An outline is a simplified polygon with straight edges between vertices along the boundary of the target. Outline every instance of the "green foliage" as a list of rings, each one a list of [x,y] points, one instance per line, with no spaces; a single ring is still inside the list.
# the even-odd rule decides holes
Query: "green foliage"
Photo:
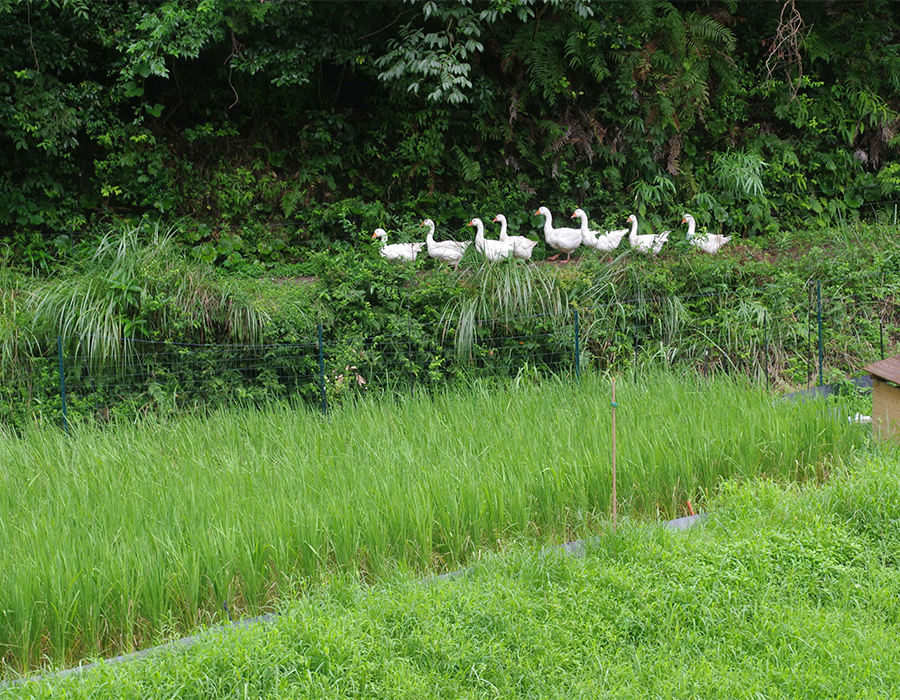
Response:
[[[381,400],[370,397],[334,408],[327,419],[288,402],[259,409],[237,407],[176,421],[166,415],[178,392],[160,382],[150,390],[161,420],[115,420],[102,429],[88,423],[74,424],[68,436],[54,427],[31,426],[19,437],[1,436],[0,533],[7,544],[0,554],[0,659],[20,671],[51,658],[58,664],[150,645],[165,631],[181,634],[201,623],[222,621],[224,600],[235,614],[253,614],[290,594],[291,581],[325,581],[338,569],[376,578],[401,565],[417,571],[442,571],[479,558],[484,551],[523,537],[546,539],[590,534],[593,524],[603,521],[610,508],[609,383],[599,376],[584,376],[580,384],[564,381],[477,382],[464,392],[444,391]],[[647,372],[617,382],[619,495],[623,516],[681,514],[686,498],[698,505],[726,478],[766,475],[786,480],[818,478],[850,457],[865,434],[818,403],[772,402],[770,393],[721,376],[708,380]],[[332,377],[334,393],[361,393],[354,370],[343,367]],[[754,566],[782,571],[791,563],[774,554]],[[839,553],[827,547],[819,560],[829,564]],[[545,452],[548,438],[555,444],[552,457]],[[665,444],[646,437],[667,434]]]
[[[473,8],[465,3],[425,2],[422,7],[423,18],[427,24],[431,20],[442,30],[429,32],[411,23],[401,29],[398,39],[387,41],[387,52],[376,60],[375,66],[386,69],[378,75],[379,80],[404,86],[407,92],[417,95],[421,92],[428,101],[458,104],[466,101],[466,89],[473,87],[469,77],[471,66],[469,62],[484,49],[479,40],[482,34],[482,28],[477,14]]]
[[[203,259],[233,268],[274,263],[339,236],[318,214],[345,198],[407,214],[426,198],[481,202],[512,182],[517,195],[617,209],[620,216],[635,196],[650,218],[676,216],[686,201],[710,208],[720,226],[749,236],[811,219],[824,226],[858,217],[890,216],[878,199],[892,196],[898,113],[893,97],[900,74],[892,33],[893,15],[883,1],[829,11],[804,3],[797,62],[768,73],[758,38],[776,34],[778,17],[756,5],[716,1],[697,9],[659,0],[602,3],[532,2],[303,3],[207,0],[200,5],[56,2],[6,3],[0,37],[0,226],[17,254],[42,267],[57,256],[49,242],[59,235],[154,211],[172,218],[187,217],[210,232],[199,244]],[[247,227],[269,228],[284,247],[280,256],[261,232],[240,251],[220,250],[217,233]],[[676,188],[661,198],[650,193],[665,178]],[[295,240],[276,234],[286,227],[299,232]],[[426,213],[438,220],[457,213],[439,210]]]
[[[10,244],[12,264],[40,275],[88,268],[86,241],[145,219],[174,229],[172,247],[192,250],[196,260],[234,276],[323,276],[305,315],[324,319],[329,342],[342,342],[354,334],[391,346],[394,330],[415,337],[414,351],[367,352],[368,357],[415,364],[420,375],[452,370],[437,335],[425,329],[455,304],[486,311],[492,283],[473,283],[477,293],[437,276],[428,258],[400,269],[378,259],[368,242],[372,229],[384,225],[401,240],[420,240],[420,219],[429,215],[453,238],[473,215],[504,212],[520,234],[536,233],[530,215],[536,205],[588,208],[613,229],[634,209],[651,230],[670,230],[687,211],[709,230],[737,236],[753,256],[821,245],[822,236],[852,236],[856,221],[896,222],[895,179],[898,67],[890,6],[878,0],[855,9],[802,4],[801,65],[782,65],[768,75],[759,37],[774,36],[778,19],[759,5],[718,1],[696,7],[666,2],[308,3],[208,0],[200,5],[60,2],[6,3],[0,35],[0,235]],[[801,375],[803,291],[737,295],[729,306],[682,300],[695,294],[721,293],[757,283],[757,278],[801,284],[809,278],[792,265],[775,272],[724,255],[724,261],[670,267],[629,260],[642,274],[622,273],[639,303],[628,304],[592,261],[583,274],[557,280],[563,293],[594,290],[590,300],[568,297],[582,308],[608,305],[587,328],[610,322],[616,332],[587,339],[591,361],[606,367],[646,353],[667,360],[716,356],[711,365],[754,371],[767,347],[749,309],[763,307],[784,329],[777,371],[795,382]],[[216,309],[211,324],[166,298],[168,278],[152,284],[128,268],[110,288],[103,274],[81,278],[84,314],[59,285],[48,283],[44,312],[52,301],[72,325],[154,339],[255,337],[212,298],[226,291],[195,295]],[[303,336],[292,317],[259,332],[269,339]],[[871,352],[869,339],[855,343],[847,366]],[[690,250],[680,236],[672,235],[672,259]],[[821,257],[807,261],[821,278],[831,276]],[[62,325],[58,314],[40,332],[47,339]],[[686,328],[704,330],[685,342]],[[741,333],[753,340],[738,348]]]
[[[259,337],[266,316],[238,298],[225,287],[210,280],[205,268],[188,265],[171,247],[172,234],[152,225],[132,227],[108,233],[100,240],[92,257],[81,263],[82,269],[59,280],[46,282],[31,294],[29,305],[36,336],[49,338],[62,337],[70,356],[97,366],[108,364],[121,368],[133,362],[134,340],[167,339],[174,333],[179,340],[212,338],[252,341]]]
[[[461,357],[472,357],[479,335],[491,335],[503,330],[505,335],[516,336],[527,326],[533,333],[543,322],[552,326],[568,325],[569,319],[566,299],[555,278],[533,265],[519,264],[515,259],[496,264],[484,264],[458,279],[458,291],[441,313],[445,336],[452,334],[457,355]],[[535,316],[546,317],[535,323]]]
[[[667,202],[671,202],[676,190],[675,186],[670,178],[663,176],[657,176],[652,183],[645,181],[640,181],[635,184],[634,191],[634,197],[638,211],[642,217],[647,216],[648,210],[660,210]]]
[[[756,483],[745,491],[765,499],[767,509],[793,514],[795,522],[772,525],[753,512],[682,534],[632,522],[591,542],[581,558],[522,542],[508,548],[502,555],[486,555],[461,578],[421,582],[401,569],[374,586],[348,576],[336,576],[331,586],[307,590],[269,623],[204,635],[190,648],[163,652],[144,662],[103,667],[75,677],[27,684],[11,691],[12,697],[165,698],[179,692],[212,697],[355,697],[360,687],[373,696],[508,697],[530,693],[545,697],[696,698],[804,697],[832,693],[845,697],[891,694],[897,683],[895,568],[873,548],[833,521],[811,513],[817,496]]]
[[[32,327],[32,319],[28,309],[27,295],[23,290],[23,276],[9,266],[10,249],[0,247],[0,425],[19,427],[29,422],[34,412],[40,412],[43,400],[57,389],[57,383],[50,375],[50,366],[44,361],[48,347],[35,336]]]
[[[210,236],[209,231],[167,233],[148,223],[127,229],[125,239],[109,233],[97,259],[70,265],[60,280],[31,279],[10,268],[2,325],[9,391],[18,396],[7,424],[19,427],[33,415],[59,415],[59,381],[46,373],[57,366],[56,336],[63,335],[70,418],[112,411],[124,416],[154,410],[153,383],[180,397],[178,411],[218,406],[233,396],[256,402],[297,395],[313,403],[321,398],[316,327],[322,323],[326,380],[345,375],[354,366],[371,394],[430,387],[472,375],[483,378],[516,377],[525,365],[548,376],[573,374],[576,354],[573,310],[579,310],[579,363],[582,370],[621,371],[646,364],[744,375],[786,391],[818,383],[815,279],[823,282],[823,381],[856,375],[867,363],[896,352],[900,315],[896,279],[898,255],[890,224],[811,231],[789,230],[743,244],[732,243],[715,256],[701,255],[685,241],[683,225],[673,230],[660,257],[649,259],[624,251],[613,259],[583,248],[576,264],[561,266],[516,261],[487,265],[472,251],[454,273],[422,254],[415,262],[397,264],[381,258],[367,228],[358,231],[358,216],[379,224],[390,215],[361,201],[347,200],[325,209],[346,238],[331,241],[331,252],[308,256],[302,264],[255,261],[242,254],[266,243],[262,233],[244,227],[243,235],[221,233],[211,253],[236,256],[226,277],[177,253],[176,239]],[[509,201],[515,192],[491,190],[485,212],[508,211],[514,234],[539,235],[530,211],[512,212],[491,203]],[[390,227],[393,240],[421,240],[422,226],[404,214]],[[97,242],[80,240],[66,254],[84,260]],[[467,203],[446,198],[439,204],[465,214]],[[700,228],[714,228],[714,220],[699,221]]]

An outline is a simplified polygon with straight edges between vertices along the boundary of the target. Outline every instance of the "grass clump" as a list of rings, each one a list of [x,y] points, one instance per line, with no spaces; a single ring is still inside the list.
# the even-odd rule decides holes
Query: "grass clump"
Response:
[[[68,438],[58,431],[38,430],[0,442],[0,538],[8,544],[0,552],[0,654],[8,666],[23,671],[45,658],[59,664],[148,646],[165,634],[179,634],[225,618],[224,605],[239,616],[270,608],[298,578],[314,580],[348,570],[370,579],[387,575],[398,565],[422,572],[453,569],[502,543],[524,537],[560,541],[594,532],[610,510],[610,411],[607,381],[587,376],[581,384],[553,381],[535,385],[480,384],[466,392],[364,401],[335,410],[325,422],[317,414],[281,405],[263,411],[239,410],[167,424],[116,425],[104,431],[80,428]],[[723,479],[767,476],[783,481],[819,479],[853,452],[866,434],[818,403],[783,403],[741,381],[650,375],[619,382],[617,396],[619,494],[624,514],[672,517],[683,514],[687,498],[698,505]]]
[[[104,366],[119,367],[133,363],[136,354],[135,341],[171,338],[174,333],[180,341],[216,339],[256,343],[268,318],[266,312],[249,303],[230,285],[214,279],[211,269],[190,260],[173,245],[174,230],[163,231],[156,225],[141,224],[108,233],[99,242],[92,256],[78,260],[58,279],[50,279],[31,291],[27,304],[35,335],[51,340],[60,337],[66,349],[69,361],[80,359],[96,369]]]
[[[163,652],[150,661],[102,668],[77,678],[24,685],[10,692],[12,697],[53,698],[256,697],[260,698],[443,697],[639,698],[890,697],[900,683],[900,603],[897,596],[899,539],[894,535],[878,542],[859,521],[845,521],[845,494],[860,491],[869,495],[852,506],[860,516],[900,510],[897,489],[874,493],[869,486],[896,468],[896,461],[859,461],[822,488],[790,486],[768,480],[728,481],[715,499],[711,516],[691,532],[672,532],[631,522],[595,541],[581,560],[520,545],[500,556],[486,555],[464,578],[425,585],[398,574],[373,587],[363,587],[347,576],[284,609],[284,615],[273,624],[209,635],[193,648]]]

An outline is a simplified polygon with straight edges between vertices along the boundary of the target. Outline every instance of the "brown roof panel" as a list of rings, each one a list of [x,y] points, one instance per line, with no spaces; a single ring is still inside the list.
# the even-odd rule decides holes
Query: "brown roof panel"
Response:
[[[863,371],[868,373],[883,380],[889,381],[896,384],[900,384],[900,354],[871,364],[865,367]]]

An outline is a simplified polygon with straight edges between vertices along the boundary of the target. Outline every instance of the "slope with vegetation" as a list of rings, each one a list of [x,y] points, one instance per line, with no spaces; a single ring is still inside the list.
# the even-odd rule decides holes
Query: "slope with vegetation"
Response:
[[[691,4],[664,0],[432,1],[344,3],[240,0],[92,3],[82,0],[0,1],[0,232],[20,258],[39,270],[109,221],[144,215],[180,224],[178,239],[200,257],[233,269],[262,267],[318,249],[350,247],[357,231],[411,224],[426,215],[454,229],[482,210],[507,212],[512,229],[521,229],[538,203],[569,212],[579,204],[605,223],[621,222],[632,211],[656,226],[691,211],[705,223],[745,237],[808,222],[824,225],[855,218],[894,220],[897,177],[898,11],[889,0],[841,2],[706,0]]]
[[[475,376],[522,378],[537,374],[576,375],[582,369],[621,372],[645,362],[746,375],[784,389],[857,375],[865,364],[896,352],[900,343],[900,309],[897,304],[898,241],[889,225],[832,227],[826,240],[809,230],[751,239],[711,257],[699,254],[683,239],[673,240],[657,260],[624,253],[611,260],[588,250],[577,265],[483,264],[472,254],[455,273],[427,259],[397,266],[379,257],[374,247],[314,256],[302,264],[280,266],[277,277],[254,278],[222,275],[184,254],[172,237],[153,225],[109,234],[71,260],[58,278],[46,280],[0,266],[0,421],[8,426],[61,421],[60,358],[64,366],[69,419],[164,415],[245,401],[299,398],[319,405],[324,391],[329,406],[353,393],[433,388]]]
[[[823,491],[727,486],[708,525],[686,539],[629,531],[604,538],[584,563],[517,556],[482,568],[455,587],[335,588],[298,607],[268,632],[238,634],[166,661],[10,691],[27,695],[271,695],[526,693],[572,697],[612,685],[616,697],[779,694],[856,695],[896,688],[896,499],[890,465],[850,461],[862,434],[810,404],[773,407],[766,393],[740,393],[719,371],[794,385],[810,382],[818,334],[828,378],[851,372],[900,340],[897,283],[898,10],[890,1],[820,2],[713,0],[347,2],[225,0],[94,3],[83,0],[0,0],[0,422],[3,426],[0,527],[7,528],[0,626],[3,664],[16,671],[139,647],[235,612],[262,610],[316,577],[347,569],[366,578],[455,566],[530,532],[539,541],[592,533],[608,510],[604,442],[608,399],[590,370],[623,372],[652,360],[713,375],[674,387],[685,402],[659,400],[668,378],[622,410],[623,499],[638,512],[677,514],[686,498],[706,498],[722,477],[834,480]],[[438,220],[440,237],[457,238],[471,217],[506,213],[513,233],[534,234],[536,206],[567,213],[581,205],[599,226],[619,228],[631,212],[650,230],[669,228],[686,213],[736,239],[715,258],[702,257],[678,234],[658,259],[583,257],[579,266],[480,265],[470,258],[453,274],[427,260],[393,266],[363,242],[381,225],[397,240],[419,239],[424,215]],[[208,407],[295,397],[318,401],[317,371],[333,408],[328,422],[293,409],[207,412]],[[404,397],[333,407],[342,396],[391,389],[400,374]],[[57,430],[64,377],[70,392],[71,437]],[[474,380],[473,394],[444,395],[447,380]],[[554,464],[535,464],[543,437],[557,447]],[[306,384],[291,384],[276,365],[284,359]],[[581,386],[545,378],[585,371]],[[492,383],[496,376],[514,377],[515,393]]]
[[[338,378],[355,368],[374,387],[397,368],[409,383],[434,383],[471,372],[457,358],[487,363],[507,336],[526,336],[527,363],[556,372],[573,372],[572,310],[580,310],[582,364],[619,369],[651,357],[772,377],[783,387],[842,377],[897,345],[897,314],[894,305],[898,103],[897,9],[885,0],[840,3],[785,0],[774,13],[771,2],[630,0],[611,2],[507,0],[339,3],[239,0],[91,3],[82,0],[0,1],[0,240],[6,244],[0,286],[0,421],[13,425],[60,416],[59,354],[71,375],[73,414],[106,415],[118,406],[126,415],[249,398],[318,397],[317,374]],[[535,208],[542,203],[557,213],[585,207],[597,227],[620,227],[629,212],[657,232],[693,212],[700,226],[736,235],[717,260],[700,260],[677,233],[658,261],[590,262],[575,271],[500,270],[454,276],[438,274],[432,261],[390,268],[364,245],[376,226],[388,228],[395,240],[419,239],[424,215],[438,220],[441,237],[458,238],[471,217],[506,213],[512,232],[536,237]],[[315,346],[319,323],[331,349],[321,373],[313,350],[287,358],[300,381],[291,384],[260,364],[285,351],[206,348],[188,359],[184,344]],[[816,280],[825,280],[824,376],[815,367]],[[237,389],[224,366],[251,368]],[[514,323],[487,321],[488,314],[544,318]],[[514,376],[526,363],[515,359],[497,371]]]

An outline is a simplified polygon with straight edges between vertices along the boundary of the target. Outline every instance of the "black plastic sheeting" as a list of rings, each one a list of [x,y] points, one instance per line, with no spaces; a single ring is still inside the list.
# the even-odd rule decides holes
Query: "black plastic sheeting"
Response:
[[[805,400],[808,398],[815,398],[819,397],[824,398],[838,393],[841,387],[846,386],[846,384],[842,383],[840,384],[825,384],[800,391],[787,394],[783,397],[787,400]],[[847,380],[859,390],[873,388],[873,381],[870,375],[850,378]]]

